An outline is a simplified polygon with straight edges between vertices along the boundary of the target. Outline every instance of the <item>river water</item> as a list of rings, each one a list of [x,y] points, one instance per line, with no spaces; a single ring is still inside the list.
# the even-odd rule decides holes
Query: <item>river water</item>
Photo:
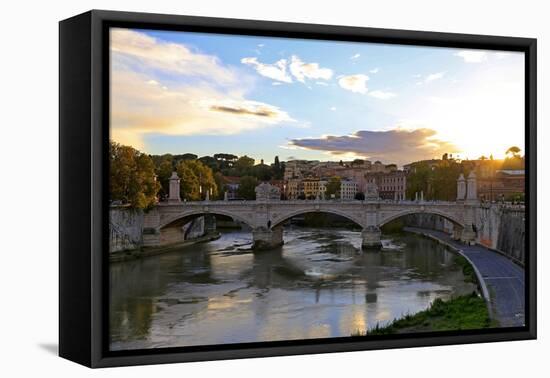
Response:
[[[455,255],[434,241],[412,234],[383,236],[383,250],[375,252],[362,252],[360,232],[341,229],[311,229],[292,226],[284,229],[284,246],[273,251],[251,252],[251,232],[242,231],[226,232],[216,241],[188,246],[172,252],[139,260],[110,264],[110,320],[111,350],[119,350],[235,343],[349,336],[389,322],[406,314],[425,310],[435,298],[448,299],[451,295],[469,293],[475,289],[474,285],[465,282],[460,268],[455,262]]]

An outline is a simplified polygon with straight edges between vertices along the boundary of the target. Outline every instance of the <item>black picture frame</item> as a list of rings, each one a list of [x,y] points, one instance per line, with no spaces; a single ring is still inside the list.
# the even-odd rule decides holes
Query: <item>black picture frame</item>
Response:
[[[519,340],[536,339],[536,61],[536,39],[479,35],[459,34],[276,22],[93,10],[59,22],[59,137],[60,201],[59,248],[59,355],[89,367],[100,367],[319,353]],[[430,46],[516,51],[525,52],[525,126],[526,188],[526,327],[453,332],[339,338],[173,348],[112,352],[107,349],[108,261],[105,257],[108,245],[109,98],[108,28],[114,26],[234,34]]]

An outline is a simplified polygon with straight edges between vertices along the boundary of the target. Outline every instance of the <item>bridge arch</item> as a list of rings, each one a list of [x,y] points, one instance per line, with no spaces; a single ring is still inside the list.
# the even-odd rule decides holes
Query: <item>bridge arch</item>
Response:
[[[300,209],[293,211],[289,212],[276,219],[271,226],[271,230],[281,225],[285,222],[289,220],[293,217],[310,213],[321,213],[337,215],[347,219],[359,226],[359,227],[364,228],[363,219],[358,219],[346,213],[347,212],[331,209]]]
[[[409,210],[405,210],[392,215],[380,221],[378,226],[381,227],[388,223],[392,221],[408,215],[419,214],[430,214],[437,215],[450,221],[461,228],[465,227],[463,222],[459,219],[453,215],[442,211],[436,210],[425,210],[411,209]]]
[[[196,209],[198,210],[193,210],[179,213],[161,222],[159,226],[159,231],[177,222],[186,218],[190,218],[207,215],[220,215],[229,217],[237,221],[244,223],[250,227],[254,229],[254,225],[248,220],[241,216],[230,211],[221,210],[217,209],[213,211],[209,210],[205,211],[201,209]]]

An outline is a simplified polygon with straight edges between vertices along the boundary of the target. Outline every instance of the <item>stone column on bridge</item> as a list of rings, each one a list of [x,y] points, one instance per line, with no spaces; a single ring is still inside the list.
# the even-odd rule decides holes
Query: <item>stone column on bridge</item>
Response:
[[[466,199],[469,200],[473,200],[477,201],[477,179],[475,174],[472,170],[468,176],[467,183],[467,190]]]
[[[176,171],[172,171],[172,175],[169,179],[169,193],[168,202],[174,203],[178,203],[181,202],[180,191],[180,179],[178,176]]]
[[[477,179],[475,173],[471,171],[466,181],[466,186],[464,206],[464,228],[462,231],[460,239],[463,243],[471,244],[475,243],[477,236],[477,232],[475,224],[475,212],[479,202],[477,196]]]
[[[462,201],[465,199],[466,195],[466,183],[463,173],[462,175],[462,172],[457,180],[457,201]]]

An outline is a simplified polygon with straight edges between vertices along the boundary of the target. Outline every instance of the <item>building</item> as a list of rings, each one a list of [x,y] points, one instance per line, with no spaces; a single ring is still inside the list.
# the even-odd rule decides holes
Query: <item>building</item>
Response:
[[[225,176],[224,175],[223,180],[225,186],[225,190],[227,193],[227,199],[232,200],[237,199],[239,198],[238,193],[239,186],[241,178],[236,176]]]
[[[286,194],[286,185],[284,180],[270,180],[269,183],[271,185],[277,188],[278,188],[280,193]]]
[[[325,198],[326,186],[328,181],[323,179],[317,178],[307,178],[302,181],[303,187],[303,193],[306,199],[313,199],[318,197],[321,198]]]
[[[355,196],[358,191],[357,188],[357,184],[355,181],[348,179],[342,179],[341,182],[341,188],[340,193],[341,199],[347,200],[351,200],[355,199]]]
[[[286,189],[284,193],[289,200],[294,200],[300,198],[304,193],[304,187],[301,179],[297,178],[293,178],[286,181]]]
[[[388,173],[384,173],[380,172],[367,174],[366,179],[367,183],[371,185],[375,185],[378,191],[378,194],[381,199],[392,200],[402,200],[406,199],[406,187],[407,183],[406,176],[406,172],[402,171],[393,171]]]
[[[525,170],[496,170],[493,176],[486,177],[488,176],[478,178],[477,183],[478,193],[478,197],[483,200],[492,201],[503,200],[507,200],[517,195],[525,193]]]

